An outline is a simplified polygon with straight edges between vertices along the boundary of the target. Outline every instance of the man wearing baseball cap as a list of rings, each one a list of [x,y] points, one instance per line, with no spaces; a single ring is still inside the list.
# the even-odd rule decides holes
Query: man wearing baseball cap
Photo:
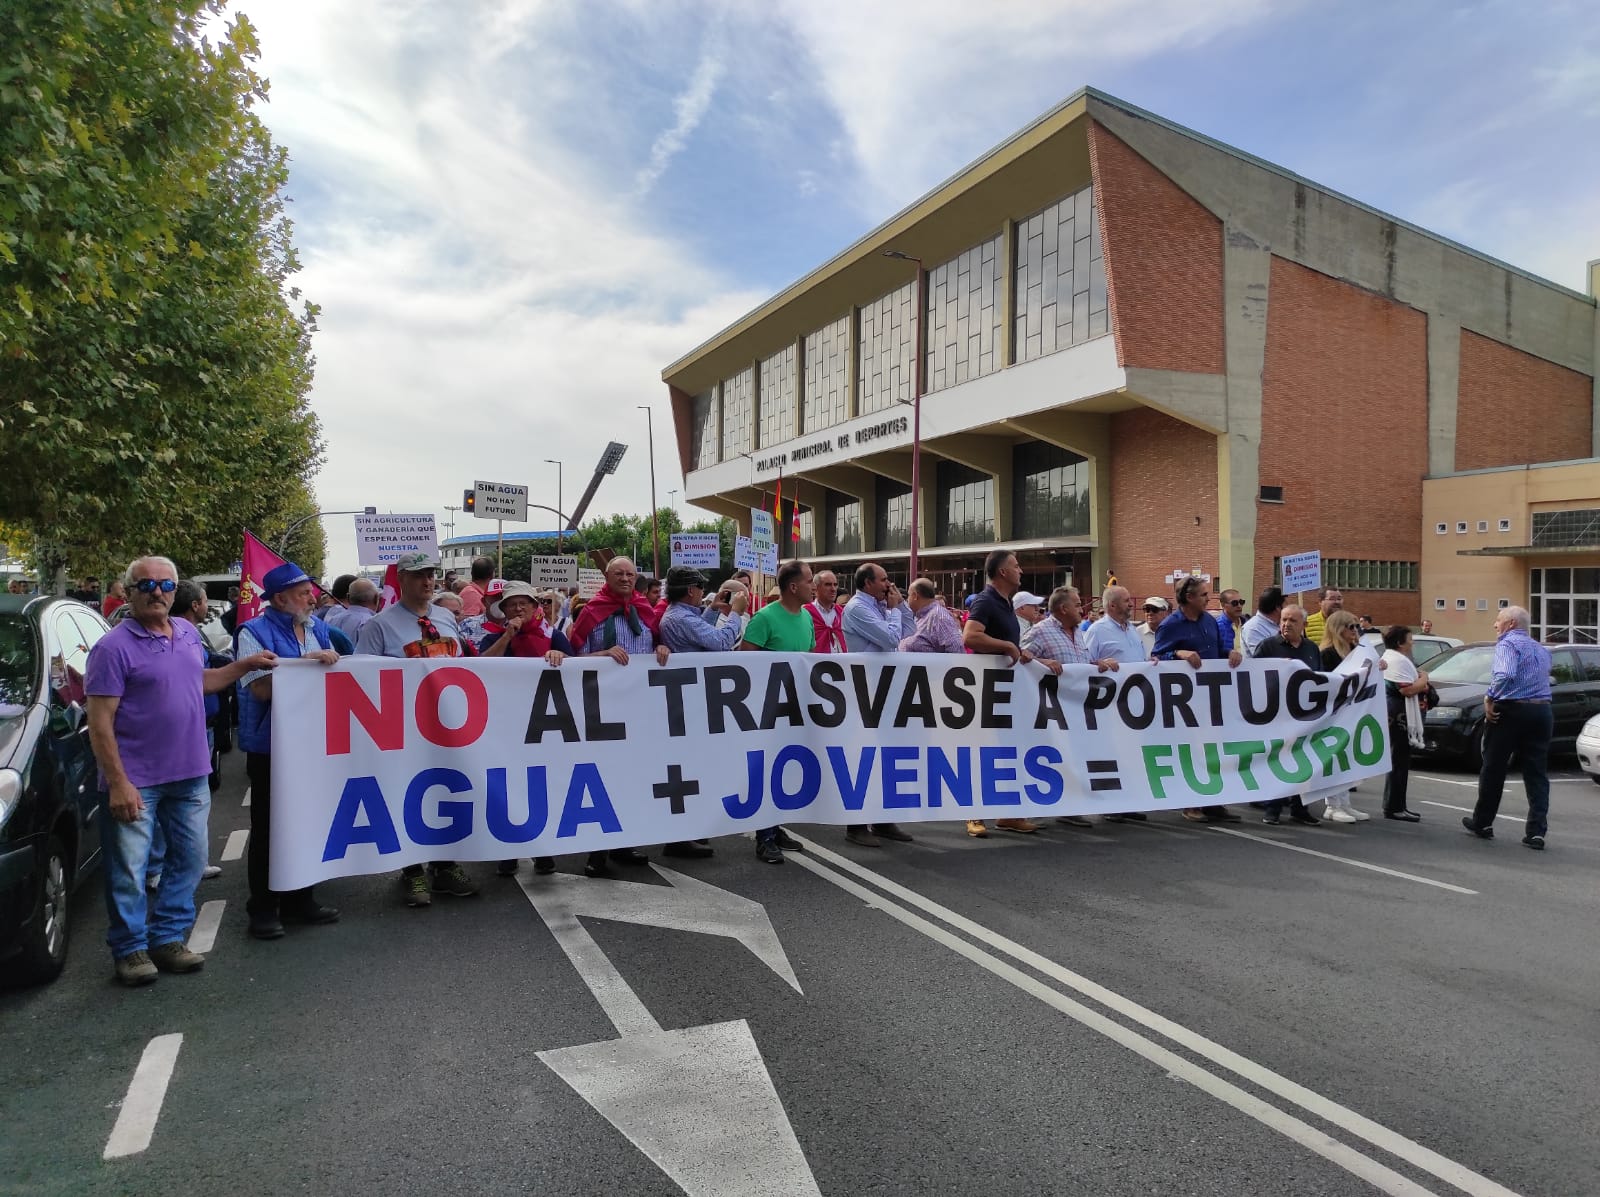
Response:
[[[1012,598],[1013,609],[1019,620],[1030,627],[1039,624],[1044,617],[1044,598],[1024,589],[1018,591]]]
[[[238,683],[239,713],[239,743],[246,753],[246,768],[251,787],[250,828],[247,859],[249,935],[267,941],[284,936],[284,919],[309,924],[326,924],[338,921],[338,909],[317,902],[310,887],[282,894],[269,889],[269,858],[271,835],[271,704],[273,680],[269,671],[261,670],[246,674]],[[258,616],[238,628],[238,644],[241,657],[267,651],[281,660],[302,658],[330,666],[339,659],[326,624],[314,615],[315,589],[308,575],[293,563],[282,563],[267,572],[262,581],[263,608]]]
[[[1170,603],[1162,597],[1153,595],[1145,599],[1142,610],[1146,620],[1136,627],[1144,643],[1147,657],[1153,652],[1156,634],[1160,624],[1171,611]]]
[[[464,656],[458,625],[450,611],[434,603],[436,559],[423,550],[402,555],[395,563],[399,598],[362,626],[357,645],[357,654],[408,659]],[[432,861],[427,876],[421,864],[406,865],[399,880],[406,904],[414,909],[430,906],[433,892],[465,897],[479,893],[459,864],[453,861]]]

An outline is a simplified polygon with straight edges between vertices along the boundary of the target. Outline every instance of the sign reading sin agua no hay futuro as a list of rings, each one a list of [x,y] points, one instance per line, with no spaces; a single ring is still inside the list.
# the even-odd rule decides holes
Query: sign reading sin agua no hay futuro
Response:
[[[330,877],[374,873],[429,859],[490,860],[649,844],[740,832],[781,823],[854,824],[1157,810],[1290,796],[1380,775],[1388,770],[1385,702],[1375,654],[1360,648],[1332,675],[1281,661],[1125,666],[1115,673],[1070,666],[1058,677],[1039,667],[979,656],[843,656],[737,653],[683,655],[667,662],[570,659],[557,669],[528,659],[406,661],[355,656],[331,668],[291,661],[274,674],[273,744],[316,749],[274,752],[271,886],[289,891]]]

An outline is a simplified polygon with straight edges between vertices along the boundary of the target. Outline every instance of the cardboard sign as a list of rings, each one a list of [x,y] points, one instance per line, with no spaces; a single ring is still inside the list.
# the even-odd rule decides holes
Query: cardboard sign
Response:
[[[1323,586],[1320,549],[1282,557],[1282,588],[1285,594],[1317,590]]]
[[[590,599],[597,595],[604,586],[605,576],[603,571],[590,568],[580,568],[577,572],[577,578],[576,583],[579,588],[579,597]]]
[[[675,567],[681,566],[698,569],[715,569],[719,567],[721,559],[720,536],[716,533],[677,533],[670,538],[670,564]]]
[[[576,559],[565,556],[533,556],[530,560],[530,581],[534,586],[542,589],[551,588],[566,588],[579,584],[579,567]]]
[[[474,488],[475,514],[480,517],[526,523],[528,507],[528,487],[524,485],[475,481]]]
[[[358,549],[358,563],[365,566],[388,565],[407,553],[423,551],[437,558],[438,551],[435,518],[432,514],[401,514],[371,515],[361,514],[353,517]]]

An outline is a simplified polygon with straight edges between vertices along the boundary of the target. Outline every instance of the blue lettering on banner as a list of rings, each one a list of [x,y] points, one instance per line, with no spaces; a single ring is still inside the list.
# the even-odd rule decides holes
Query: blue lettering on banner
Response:
[[[860,764],[856,774],[853,778],[843,749],[838,746],[829,746],[827,751],[844,808],[848,811],[860,812],[865,804],[866,790],[871,774],[876,749],[872,747],[862,748],[860,755]]]
[[[772,764],[772,803],[777,809],[790,812],[803,809],[815,801],[820,791],[822,774],[820,762],[814,752],[802,745],[789,745],[779,751]],[[791,764],[798,764],[800,768],[800,782],[797,790],[786,789],[786,769]]]
[[[1065,782],[1058,768],[1064,762],[1061,753],[1052,746],[1043,745],[1030,748],[1024,757],[1024,770],[1037,784],[1025,786],[1024,793],[1030,802],[1043,806],[1052,805],[1060,801],[1065,792]]]
[[[488,771],[485,819],[488,830],[498,840],[509,843],[527,843],[536,839],[543,831],[548,820],[548,791],[545,766],[533,766],[526,769],[526,791],[528,814],[524,823],[513,823],[510,817],[506,768],[492,768]]]
[[[969,807],[973,804],[973,789],[970,748],[962,746],[955,750],[956,766],[951,766],[949,754],[942,747],[932,746],[929,750],[928,764],[929,768],[928,805],[931,809],[941,807],[941,790],[948,789],[952,799],[958,806]]]
[[[1016,781],[1016,769],[1013,762],[1010,766],[1001,763],[1007,761],[1014,762],[1017,756],[1017,748],[1009,746],[985,746],[980,749],[980,767],[985,805],[1000,806],[1018,806],[1021,802],[1021,794],[1014,790],[1000,790],[1000,782]]]
[[[371,842],[381,854],[399,853],[400,849],[398,834],[376,778],[371,776],[348,778],[332,821],[322,858],[324,862],[344,858],[352,845]],[[355,821],[363,813],[367,821],[359,824]]]
[[[597,766],[593,764],[581,764],[574,767],[557,832],[558,838],[570,838],[583,823],[596,823],[607,833],[621,832],[621,825],[602,780]],[[585,795],[593,796],[594,801],[588,804],[583,801]]]
[[[453,793],[471,792],[472,782],[457,769],[431,768],[422,771],[413,778],[406,790],[403,812],[407,835],[416,844],[435,846],[458,842],[471,834],[473,806],[470,801],[438,801],[438,814],[449,821],[442,827],[429,824],[423,817],[423,800],[430,789],[440,785]]]
[[[915,787],[917,775],[914,765],[919,755],[918,748],[885,746],[882,750],[882,805],[885,810],[904,809],[915,809],[921,806],[921,799]],[[901,788],[910,785],[910,789]]]
[[[725,811],[733,818],[744,819],[754,815],[759,809],[763,800],[765,775],[764,762],[764,751],[752,750],[746,753],[747,784],[746,789],[747,796],[742,802],[738,794],[724,796],[722,800]]]

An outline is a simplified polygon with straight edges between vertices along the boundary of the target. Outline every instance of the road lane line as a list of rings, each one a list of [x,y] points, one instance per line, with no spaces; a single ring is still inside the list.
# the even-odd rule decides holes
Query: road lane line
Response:
[[[1475,1197],[1515,1197],[1513,1191],[1209,1039],[936,902],[798,835],[806,846],[806,857],[823,859],[966,934],[982,941],[987,948],[1007,955],[1222,1068],[1393,1155]],[[903,922],[917,917],[901,912],[868,891],[869,903]],[[848,878],[826,880],[849,888]],[[806,858],[794,853],[787,859],[801,864]]]
[[[1026,993],[1156,1065],[1167,1074],[1188,1083],[1312,1151],[1393,1197],[1436,1197],[1432,1191],[1289,1113],[1285,1112],[1167,1048],[1066,995],[982,949],[805,856],[794,853],[791,860],[907,926],[964,957]]]
[[[242,806],[246,808],[250,807],[251,803],[251,788],[247,786],[245,790],[242,802]]]
[[[122,1103],[119,1114],[103,1154],[103,1159],[114,1159],[143,1152],[150,1144],[183,1039],[181,1032],[156,1037],[146,1046]]]
[[[225,900],[212,900],[204,903],[199,912],[188,940],[188,946],[191,951],[202,954],[210,952],[214,946],[226,902]]]
[[[1474,814],[1474,808],[1461,806],[1430,800],[1419,800],[1421,803],[1468,814]],[[1504,812],[1499,812],[1496,817],[1526,823],[1526,818],[1510,815]]]
[[[221,861],[225,863],[237,861],[243,857],[248,839],[249,833],[248,829],[233,830],[229,835],[221,855]]]
[[[1213,831],[1351,866],[1469,896],[1477,896],[1479,891],[1392,869],[1352,858],[1330,854],[1259,835],[1230,828],[1212,827]]]

